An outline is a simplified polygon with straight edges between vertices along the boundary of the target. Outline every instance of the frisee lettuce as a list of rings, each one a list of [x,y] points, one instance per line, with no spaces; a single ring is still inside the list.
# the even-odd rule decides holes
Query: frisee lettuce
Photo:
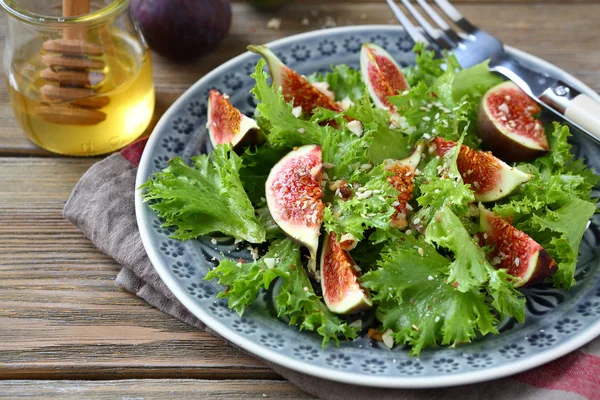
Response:
[[[355,172],[347,182],[351,186],[357,183],[361,188],[361,192],[356,192],[349,200],[333,195],[324,211],[324,227],[327,232],[335,232],[339,237],[346,233],[351,233],[356,239],[363,240],[365,231],[373,228],[384,231],[389,231],[391,218],[395,211],[392,204],[398,197],[399,192],[387,181],[389,173],[385,171],[382,164],[364,171],[358,164]]]
[[[165,221],[163,226],[173,226],[177,228],[172,237],[181,240],[188,240],[213,232],[218,232],[253,243],[261,243],[266,240],[264,227],[256,219],[253,207],[244,190],[239,173],[242,166],[242,160],[232,149],[231,145],[219,145],[214,149],[212,161],[209,155],[192,156],[190,167],[181,157],[173,158],[166,169],[153,175],[140,189],[145,189],[144,201],[149,202],[152,209]]]
[[[474,197],[471,188],[461,179],[456,162],[459,146],[481,147],[475,125],[480,100],[487,90],[501,81],[484,63],[462,70],[452,55],[439,59],[419,43],[415,47],[416,65],[405,70],[410,89],[389,98],[398,114],[375,107],[358,72],[345,65],[334,66],[328,73],[311,75],[308,80],[328,82],[338,101],[348,98],[354,103],[343,112],[317,108],[309,115],[293,116],[291,104],[269,84],[262,59],[251,76],[257,81],[252,93],[258,102],[256,118],[268,141],[237,156],[229,146],[216,146],[213,161],[206,155],[193,158],[190,167],[177,157],[165,171],[155,174],[144,186],[145,198],[169,226],[178,227],[173,237],[185,240],[216,231],[255,243],[270,240],[268,253],[254,262],[244,263],[224,258],[205,278],[217,280],[228,289],[218,295],[241,315],[265,289],[274,290],[276,314],[303,330],[317,331],[326,343],[357,337],[357,330],[329,311],[314,291],[304,267],[299,245],[283,235],[265,205],[265,183],[273,165],[296,146],[320,144],[324,153],[324,232],[349,233],[361,240],[351,254],[364,273],[360,283],[371,291],[379,330],[388,332],[396,343],[409,345],[414,356],[427,346],[467,343],[477,336],[497,332],[499,320],[508,317],[523,321],[525,299],[511,284],[512,279],[505,270],[495,270],[485,257],[491,249],[478,246],[473,237],[480,229],[473,209]],[[540,243],[557,262],[560,270],[553,277],[555,286],[568,288],[573,284],[578,250],[589,219],[598,209],[590,194],[600,178],[572,156],[568,128],[555,123],[547,132],[551,150],[546,155],[516,166],[534,177],[504,199],[486,206]],[[416,210],[410,216],[410,235],[389,226],[398,192],[387,181],[388,174],[383,167],[384,160],[405,158],[419,141],[437,136],[459,142],[457,148],[441,158],[425,152],[420,165],[411,202]],[[336,194],[334,181],[347,182],[353,195],[343,198]],[[362,135],[348,129],[348,121],[361,121]]]
[[[397,239],[389,241],[382,251],[378,268],[366,273],[361,279],[361,284],[372,291],[374,301],[378,302],[377,317],[381,322],[383,330],[391,329],[395,343],[411,345],[410,353],[417,356],[424,347],[440,344],[453,346],[457,344],[471,341],[478,334],[497,333],[497,319],[488,305],[485,295],[477,291],[460,292],[447,279],[446,272],[451,262],[438,253],[434,247],[422,238],[416,239],[408,235],[399,234]]]
[[[533,179],[522,185],[517,192],[494,206],[493,211],[504,218],[511,218],[515,227],[525,232],[541,245],[557,263],[559,270],[552,278],[556,287],[569,288],[575,283],[574,274],[577,262],[577,255],[580,242],[589,220],[597,210],[596,202],[591,199],[591,190],[600,180],[596,174],[584,166],[581,160],[575,160],[571,152],[571,146],[567,140],[570,135],[568,127],[555,123],[548,137],[550,148],[550,152],[528,164],[522,163],[518,167],[533,175]]]
[[[355,70],[344,64],[340,64],[332,67],[332,70],[324,74],[320,73],[313,74],[307,77],[310,82],[327,82],[330,88],[335,94],[335,100],[340,101],[346,98],[354,102],[360,99],[363,95],[366,89],[359,71]]]
[[[483,249],[475,243],[475,239],[470,236],[460,220],[448,207],[444,206],[436,215],[426,229],[425,237],[428,241],[452,252],[454,259],[448,268],[448,281],[454,283],[459,291],[464,292],[484,290],[493,298],[492,304],[502,317],[512,317],[521,322],[524,321],[524,310],[525,300],[519,291],[511,285],[511,276],[504,270],[497,270],[488,262]]]
[[[322,115],[330,115],[327,111],[321,110],[317,116],[310,120],[295,117],[292,113],[292,104],[285,101],[282,95],[267,83],[267,75],[263,70],[265,62],[260,60],[252,76],[257,83],[251,93],[260,101],[257,107],[258,113],[269,123],[268,144],[275,149],[290,149],[294,147],[310,144],[320,144],[322,149],[322,158],[324,163],[332,164],[332,168],[328,172],[329,176],[339,178],[350,176],[353,170],[351,166],[364,157],[367,148],[369,147],[371,136],[365,134],[360,137],[348,130],[344,123],[339,130],[330,125],[322,126],[317,123]]]
[[[227,298],[229,307],[241,315],[256,298],[261,289],[268,289],[278,277],[281,281],[276,293],[274,305],[278,316],[289,319],[289,324],[298,326],[300,330],[316,331],[322,338],[323,348],[332,340],[339,344],[339,338],[352,339],[357,336],[357,329],[350,326],[328,310],[326,306],[314,292],[309,278],[302,264],[300,246],[288,238],[276,240],[272,242],[267,253],[260,259],[251,263],[236,262],[230,259],[222,259],[218,266],[206,275],[205,280],[217,279],[220,284],[227,286],[228,290],[219,293],[218,297]]]

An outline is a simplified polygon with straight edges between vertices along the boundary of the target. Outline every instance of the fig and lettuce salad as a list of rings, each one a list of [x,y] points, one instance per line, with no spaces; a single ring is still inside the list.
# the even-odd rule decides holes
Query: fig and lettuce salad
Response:
[[[217,232],[251,244],[252,261],[223,257],[204,279],[217,281],[227,289],[218,295],[241,316],[262,291],[278,283],[273,302],[278,317],[301,330],[314,331],[322,337],[323,346],[366,333],[389,346],[408,345],[415,356],[424,348],[439,345],[454,346],[497,331],[500,322],[508,318],[524,321],[525,299],[519,288],[547,280],[560,289],[573,287],[579,244],[597,205],[590,192],[600,179],[570,153],[569,130],[560,123],[542,124],[539,106],[514,85],[491,73],[485,63],[463,70],[450,53],[440,60],[420,45],[415,46],[416,65],[402,69],[382,47],[367,43],[362,46],[359,71],[344,65],[333,66],[329,72],[303,76],[283,64],[266,46],[248,47],[263,56],[252,75],[256,83],[252,93],[258,104],[253,119],[243,114],[231,104],[227,95],[214,90],[209,93],[208,128],[214,152],[193,157],[189,164],[179,157],[172,159],[166,169],[153,175],[143,187],[145,199],[169,227],[176,227],[173,239],[190,240]]]

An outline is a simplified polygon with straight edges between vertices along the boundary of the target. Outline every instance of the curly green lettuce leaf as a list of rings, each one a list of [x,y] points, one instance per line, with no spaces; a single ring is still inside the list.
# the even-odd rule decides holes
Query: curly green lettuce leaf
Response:
[[[209,155],[200,155],[191,159],[191,165],[187,165],[180,157],[173,159],[165,170],[156,173],[140,188],[145,190],[143,197],[165,222],[163,226],[173,226],[177,228],[172,237],[181,240],[189,240],[214,231],[253,243],[261,243],[265,241],[265,229],[256,219],[254,209],[243,187],[239,173],[242,166],[242,159],[232,150],[231,145],[220,145],[215,148],[212,161]]]
[[[462,292],[477,291],[481,288],[485,289],[492,298],[492,304],[502,317],[510,316],[522,322],[524,318],[524,308],[525,300],[517,290],[512,286],[511,277],[505,270],[496,270],[487,260],[483,249],[477,245],[463,225],[462,221],[453,213],[449,207],[443,207],[436,215],[426,229],[425,236],[428,241],[448,250],[454,255],[454,260],[448,267],[449,274],[448,278],[449,282],[455,282],[458,290]]]
[[[478,105],[467,101],[454,101],[452,91],[452,83],[456,73],[451,68],[433,82],[432,86],[428,86],[423,82],[418,83],[406,92],[388,98],[408,126],[412,127],[410,134],[416,141],[423,138],[428,140],[437,135],[450,140],[457,141],[462,136],[466,134],[464,143],[472,147],[479,147],[479,139],[473,129],[469,129],[472,124],[473,109]]]
[[[351,166],[358,162],[362,164],[368,162],[366,152],[371,140],[371,135],[359,136],[349,130],[344,122],[338,130],[329,125],[323,126],[316,123],[318,118],[328,115],[329,111],[319,110],[315,117],[309,120],[297,118],[292,114],[292,105],[286,102],[280,92],[274,90],[272,86],[267,83],[267,74],[263,72],[264,60],[260,60],[252,77],[256,80],[256,84],[251,93],[260,101],[257,107],[260,116],[269,122],[269,132],[267,136],[268,144],[275,149],[290,149],[294,147],[310,144],[320,144],[322,148],[322,153],[323,162],[333,165],[327,173],[332,177],[342,177],[349,176],[353,171]],[[332,116],[332,120],[339,117]]]
[[[344,64],[340,64],[332,67],[332,71],[323,74],[319,73],[312,74],[306,78],[312,83],[317,81],[322,82],[327,82],[330,88],[335,94],[336,101],[340,101],[347,98],[354,102],[361,98],[365,90],[365,86],[362,80],[360,71],[358,71]]]
[[[452,94],[455,101],[459,101],[465,97],[469,97],[469,100],[474,102],[479,103],[484,94],[491,88],[503,82],[503,80],[499,75],[494,73],[489,70],[489,60],[488,60],[474,66],[462,70],[457,73],[453,83]]]
[[[370,162],[377,165],[387,159],[402,159],[409,155],[416,141],[416,139],[409,134],[415,129],[406,122],[406,118],[398,115],[394,116],[387,110],[380,109],[373,104],[367,91],[364,91],[362,97],[355,102],[346,112],[345,115],[353,119],[361,121],[364,127],[364,135],[372,138],[367,154]]]
[[[404,69],[404,74],[407,81],[410,86],[414,86],[422,82],[429,86],[433,83],[433,81],[444,73],[443,67],[445,60],[436,56],[434,52],[430,50],[426,50],[426,46],[422,43],[416,43],[413,50],[416,56],[414,66],[410,66]]]
[[[486,301],[486,296],[478,291],[461,292],[448,283],[446,274],[450,261],[438,253],[434,247],[423,240],[400,234],[402,237],[387,244],[383,250],[379,268],[366,273],[361,279],[361,284],[372,292],[374,301],[378,302],[377,317],[382,322],[382,330],[390,329],[396,343],[411,345],[411,355],[418,355],[424,347],[440,344],[454,346],[460,343],[469,342],[478,334],[497,333],[497,321]]]
[[[302,265],[300,246],[288,238],[272,241],[267,253],[260,259],[251,263],[236,262],[230,259],[223,259],[218,266],[207,274],[205,280],[217,279],[220,284],[228,287],[226,291],[219,293],[218,298],[227,298],[229,307],[241,315],[256,298],[261,289],[268,289],[273,283],[276,278],[282,279],[275,297],[275,307],[278,317],[288,318],[290,325],[297,325],[300,330],[315,331],[323,337],[323,348],[332,340],[339,344],[339,338],[352,339],[357,336],[356,328],[352,328],[331,312],[314,292],[309,278]]]
[[[579,246],[590,219],[597,210],[597,204],[572,197],[559,208],[555,210],[548,209],[545,213],[532,214],[530,219],[526,222],[519,224],[517,228],[534,233],[530,236],[544,248],[557,263],[559,269],[553,277],[554,284],[558,287],[568,288],[575,284],[574,274],[576,267]]]
[[[268,145],[264,145],[253,148],[248,148],[241,156],[243,165],[239,172],[240,178],[251,203],[257,207],[261,207],[266,204],[265,193],[265,183],[272,168],[290,149],[284,149],[274,148]]]
[[[570,151],[571,147],[567,140],[570,135],[568,128],[555,122],[552,132],[548,136],[551,151],[531,164],[522,164],[518,167],[533,175],[533,179],[522,185],[517,192],[494,206],[493,211],[502,217],[512,219],[514,226],[528,234],[543,247],[557,263],[559,270],[552,278],[556,287],[570,288],[575,282],[573,277],[576,265],[579,245],[590,218],[596,212],[597,206],[590,197],[592,188],[598,184],[600,178],[583,164],[581,160],[575,160]]]
[[[474,201],[474,195],[469,185],[464,183],[458,169],[457,163],[458,151],[462,143],[462,137],[454,149],[448,152],[442,157],[435,157],[427,163],[417,178],[415,194],[418,203],[421,208],[417,212],[413,221],[418,220],[423,226],[427,226],[439,210],[445,207],[450,207],[460,218],[468,212],[468,204]]]
[[[398,197],[399,192],[387,181],[388,174],[381,164],[367,171],[361,170],[360,166],[348,181],[351,186],[357,184],[358,188],[350,198],[346,200],[334,195],[329,204],[325,209],[323,220],[327,232],[335,232],[339,237],[348,232],[361,241],[364,237],[365,231],[373,228],[383,231],[389,231],[391,218],[395,211],[392,205]]]

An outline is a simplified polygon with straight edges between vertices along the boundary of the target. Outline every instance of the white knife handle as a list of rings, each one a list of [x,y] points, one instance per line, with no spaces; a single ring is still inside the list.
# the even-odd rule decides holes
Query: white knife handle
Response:
[[[585,129],[596,137],[600,139],[600,103],[594,100],[586,94],[579,94],[574,99],[570,100],[564,112],[565,117],[571,120]]]
[[[586,131],[598,141],[600,142],[600,103],[596,101],[589,96],[581,93],[578,90],[559,80],[543,92],[539,97],[540,100],[575,124]]]

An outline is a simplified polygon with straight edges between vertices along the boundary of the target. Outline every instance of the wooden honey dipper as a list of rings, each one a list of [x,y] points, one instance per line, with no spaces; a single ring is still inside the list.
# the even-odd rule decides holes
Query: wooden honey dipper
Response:
[[[40,88],[42,101],[48,104],[38,107],[37,113],[47,121],[59,124],[84,125],[94,125],[106,120],[106,114],[99,110],[109,104],[110,100],[107,96],[97,96],[96,86],[105,79],[105,74],[99,71],[104,69],[105,65],[104,61],[91,57],[100,56],[104,53],[103,47],[85,40],[85,33],[82,29],[74,28],[64,28],[62,39],[49,40],[43,43],[42,47],[48,54],[42,56],[42,62],[49,67],[40,72],[40,77],[49,83],[45,84]],[[70,17],[89,13],[90,7],[89,0],[63,0],[63,17]]]

